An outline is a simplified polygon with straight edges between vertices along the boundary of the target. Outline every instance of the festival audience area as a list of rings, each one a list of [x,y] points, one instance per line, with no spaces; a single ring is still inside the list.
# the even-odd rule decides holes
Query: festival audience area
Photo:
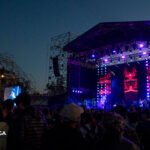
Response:
[[[123,106],[117,106],[109,111],[98,110],[90,109],[86,109],[82,106],[79,106],[74,103],[71,103],[64,106],[60,106],[56,109],[52,110],[48,108],[38,108],[30,105],[31,99],[28,94],[22,93],[13,101],[9,99],[0,103],[0,150],[81,150],[79,149],[86,150],[150,150],[150,110],[148,109],[143,110],[139,107],[137,108],[131,107],[129,111]],[[14,108],[14,101],[16,105]]]

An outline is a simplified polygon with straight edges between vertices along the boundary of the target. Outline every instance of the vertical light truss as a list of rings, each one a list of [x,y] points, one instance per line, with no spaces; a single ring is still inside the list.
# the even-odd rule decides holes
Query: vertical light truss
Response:
[[[104,110],[105,104],[105,103],[107,95],[107,86],[106,81],[107,83],[106,79],[107,73],[107,66],[100,66],[100,71],[99,69],[97,70],[98,74],[97,74],[99,79],[99,83],[97,83],[97,107],[103,108]]]
[[[150,100],[150,70],[149,61],[147,58],[145,61],[146,69],[147,73],[146,71],[146,99],[149,100]]]
[[[97,67],[97,103],[100,98],[99,90],[100,90],[99,82],[100,74],[100,68],[98,64]]]
[[[100,93],[100,98],[102,98],[103,88],[103,83],[100,82],[100,87],[101,87],[100,91],[99,95]],[[104,69],[101,65],[101,77],[103,77],[104,73],[103,71]]]
[[[107,81],[105,79],[104,87],[105,93],[105,98],[107,95]],[[104,71],[104,76],[108,75],[107,74],[107,66],[105,64]]]

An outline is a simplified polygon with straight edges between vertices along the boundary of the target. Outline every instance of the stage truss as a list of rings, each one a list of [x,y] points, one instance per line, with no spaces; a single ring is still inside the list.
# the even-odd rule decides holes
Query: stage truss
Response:
[[[54,96],[57,95],[63,94],[67,92],[67,68],[68,58],[71,54],[71,52],[67,52],[63,50],[63,47],[69,43],[73,40],[77,38],[77,35],[74,34],[70,32],[67,33],[59,35],[51,38],[50,41],[50,48],[48,54],[49,63],[48,68],[49,68],[48,75],[47,91],[48,95]],[[55,69],[53,62],[53,61],[56,57],[57,59],[58,66]],[[55,73],[55,71],[60,73],[57,76]]]
[[[124,51],[120,53],[116,53],[116,50],[114,54],[107,55],[102,57],[98,59],[97,60],[96,64],[97,70],[97,106],[102,108],[109,107],[113,107],[109,105],[107,98],[107,95],[110,94],[110,83],[111,81],[109,77],[109,73],[107,72],[107,68],[110,66],[114,66],[118,67],[121,64],[126,64],[130,65],[130,63],[137,62],[135,63],[140,63],[140,61],[145,61],[146,77],[146,99],[148,103],[150,100],[150,46],[143,42],[140,44],[140,42],[137,42],[137,46],[138,45],[142,45],[135,49],[130,49],[129,47],[128,51]],[[137,88],[137,82],[136,80],[135,85]],[[104,77],[100,79],[100,76],[102,76]],[[132,74],[129,75],[132,76]],[[123,85],[126,86],[126,85],[127,84]],[[105,108],[108,109],[110,108]]]

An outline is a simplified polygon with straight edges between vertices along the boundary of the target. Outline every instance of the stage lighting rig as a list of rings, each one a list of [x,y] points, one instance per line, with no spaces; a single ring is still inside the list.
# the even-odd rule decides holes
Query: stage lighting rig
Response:
[[[97,60],[97,63],[103,66],[106,65],[108,66],[121,64],[125,63],[129,63],[138,61],[142,61],[146,59],[150,59],[150,47],[146,47],[146,46],[145,42],[138,42],[137,41],[136,46],[134,44],[130,44],[135,47],[136,47],[136,49],[128,47],[130,50],[126,51],[124,51],[128,48],[125,46],[121,48],[119,53],[112,54],[110,55],[106,55],[102,57]]]

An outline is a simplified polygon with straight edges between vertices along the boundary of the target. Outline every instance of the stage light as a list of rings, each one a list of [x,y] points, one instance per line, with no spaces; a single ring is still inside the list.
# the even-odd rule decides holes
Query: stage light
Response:
[[[4,78],[6,76],[3,74],[2,73],[1,78]]]
[[[114,104],[113,107],[116,107],[118,105]]]
[[[105,57],[104,62],[108,62],[108,59],[106,58]]]
[[[141,42],[139,45],[140,48],[143,48],[144,46],[143,42],[142,44]]]
[[[146,55],[148,53],[145,51],[141,54]]]
[[[127,57],[124,55],[122,55],[121,58],[124,59]]]
[[[116,52],[116,50],[111,51],[113,52],[114,55]]]
[[[94,58],[95,58],[95,54],[92,54],[91,57]]]

